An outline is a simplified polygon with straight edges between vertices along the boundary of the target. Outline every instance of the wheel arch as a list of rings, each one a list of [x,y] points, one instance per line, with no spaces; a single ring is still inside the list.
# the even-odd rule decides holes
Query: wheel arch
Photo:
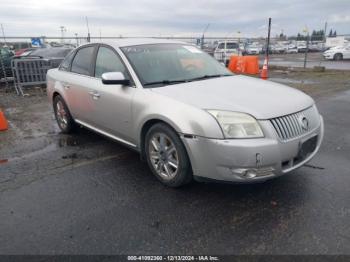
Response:
[[[340,52],[338,52],[333,55],[333,59],[336,60],[336,57],[339,56],[341,60],[342,58],[343,60],[343,54]]]
[[[55,97],[59,96],[63,97],[62,96],[59,92],[55,90],[52,94],[51,100],[53,101],[55,98]]]
[[[142,125],[140,129],[139,135],[139,139],[140,143],[139,143],[141,159],[144,160],[145,158],[145,138],[147,133],[150,128],[156,124],[161,123],[165,124],[166,125],[171,128],[174,132],[179,133],[178,128],[178,127],[174,125],[171,121],[164,119],[160,117],[152,117],[154,118],[147,119]]]

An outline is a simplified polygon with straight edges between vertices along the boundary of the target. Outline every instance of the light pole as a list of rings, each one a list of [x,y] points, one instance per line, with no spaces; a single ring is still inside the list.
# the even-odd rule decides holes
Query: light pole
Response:
[[[208,23],[204,30],[202,34],[201,45],[201,49],[203,49],[204,45],[204,35],[209,27],[210,25],[210,23]]]
[[[60,26],[61,34],[61,43],[65,42],[64,41],[64,33],[68,30],[66,30],[65,26]]]
[[[88,32],[87,41],[88,42],[90,42],[90,32],[89,27],[88,18],[86,15],[85,19],[86,17],[86,24]]]
[[[76,43],[77,47],[79,46],[78,35],[78,33],[76,33],[74,34],[76,39]]]

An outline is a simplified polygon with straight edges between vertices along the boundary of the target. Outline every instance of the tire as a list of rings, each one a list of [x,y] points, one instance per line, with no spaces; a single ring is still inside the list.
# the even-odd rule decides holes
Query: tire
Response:
[[[145,147],[144,145],[145,154],[149,167],[154,175],[165,185],[171,187],[179,187],[189,183],[192,181],[192,170],[185,146],[184,146],[177,133],[169,126],[163,123],[159,123],[152,126],[148,131],[145,138]]]
[[[61,96],[57,95],[54,99],[53,101],[53,105],[55,117],[58,125],[61,131],[61,132],[66,134],[70,133],[74,130],[75,126],[75,123],[65,102]]]
[[[336,53],[334,56],[334,60],[338,61],[343,60],[343,55],[340,53]]]

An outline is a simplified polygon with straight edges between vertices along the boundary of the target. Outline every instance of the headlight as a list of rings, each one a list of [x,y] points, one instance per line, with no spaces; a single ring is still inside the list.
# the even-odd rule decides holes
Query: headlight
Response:
[[[249,115],[244,113],[216,110],[207,110],[210,114],[214,116],[221,127],[223,131],[225,138],[252,138],[265,137],[256,119]]]

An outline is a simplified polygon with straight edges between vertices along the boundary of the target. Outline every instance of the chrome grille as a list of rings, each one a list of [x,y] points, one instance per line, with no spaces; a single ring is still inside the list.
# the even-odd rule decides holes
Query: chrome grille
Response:
[[[273,126],[281,140],[287,140],[295,138],[307,133],[316,128],[319,124],[320,118],[317,110],[315,106],[314,106],[302,111],[288,115],[271,119],[270,120]],[[303,123],[302,119],[306,118],[308,123],[307,128]]]

